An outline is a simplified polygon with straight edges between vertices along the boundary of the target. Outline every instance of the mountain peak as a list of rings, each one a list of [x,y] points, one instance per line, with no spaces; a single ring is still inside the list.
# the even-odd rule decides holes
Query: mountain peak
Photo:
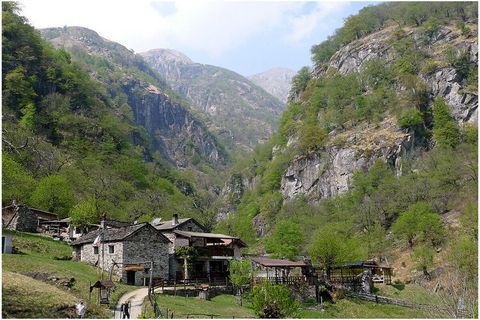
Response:
[[[153,49],[146,52],[141,53],[142,56],[151,58],[160,59],[163,61],[170,63],[191,64],[195,63],[189,58],[189,57],[182,53],[178,51],[171,49],[163,49],[159,48],[157,49]]]
[[[282,101],[286,103],[291,84],[291,80],[295,75],[295,71],[287,68],[276,67],[254,75],[249,76],[248,79]]]

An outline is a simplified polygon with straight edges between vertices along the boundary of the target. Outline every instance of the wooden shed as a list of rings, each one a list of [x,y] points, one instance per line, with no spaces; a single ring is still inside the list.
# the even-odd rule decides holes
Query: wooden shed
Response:
[[[377,283],[391,284],[391,278],[393,274],[393,267],[379,265],[376,261],[372,260],[367,261],[361,261],[341,264],[333,266],[330,270],[330,281],[335,282],[343,282],[341,283],[349,282],[356,277],[365,271],[368,270],[372,273],[372,282]]]

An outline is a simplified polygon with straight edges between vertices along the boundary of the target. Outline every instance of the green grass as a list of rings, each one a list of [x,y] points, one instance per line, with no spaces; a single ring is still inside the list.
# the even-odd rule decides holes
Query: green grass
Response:
[[[324,312],[316,310],[309,310],[303,309],[297,314],[296,318],[425,318],[430,316],[421,310],[389,305],[383,305],[355,299],[343,299],[338,301],[334,304],[330,303],[325,303],[325,310]]]
[[[377,289],[376,294],[379,295],[390,297],[402,300],[408,301],[419,304],[429,304],[436,305],[441,304],[439,297],[427,289],[415,284],[397,284],[391,285],[375,284],[375,288]]]
[[[156,295],[156,300],[161,309],[163,316],[168,308],[170,317],[173,310],[173,318],[180,318],[193,317],[200,318],[200,314],[206,315],[203,317],[207,319],[209,314],[215,315],[214,318],[247,318],[255,317],[254,311],[251,308],[251,304],[245,299],[242,307],[236,304],[234,296],[228,295],[222,295],[215,297],[210,301],[206,301],[191,297],[187,298],[178,296]],[[356,299],[343,299],[333,303],[325,303],[325,312],[321,311],[301,308],[294,318],[424,318],[433,316],[421,310],[397,306],[377,304]],[[146,316],[152,316],[149,312]]]
[[[196,318],[201,318],[204,314],[203,318],[211,318],[206,316],[210,314],[215,315],[214,318],[231,318],[235,315],[235,318],[254,318],[254,312],[248,302],[244,300],[243,306],[237,305],[234,295],[220,295],[213,298],[209,301],[202,300],[196,297],[187,297],[173,296],[158,294],[156,298],[157,303],[161,309],[162,313],[165,314],[168,307],[170,316],[173,310],[173,318],[185,318],[189,315],[197,315]]]
[[[87,317],[97,317],[107,318],[113,315],[103,307],[95,305],[96,290],[92,292],[92,300],[89,302],[89,286],[101,278],[97,268],[84,263],[70,260],[55,260],[54,256],[68,256],[72,254],[72,250],[70,246],[65,243],[48,238],[40,235],[16,232],[13,238],[13,245],[20,250],[21,254],[2,254],[2,267],[4,272],[7,271],[19,273],[30,272],[44,272],[53,275],[71,278],[75,278],[76,282],[72,289],[68,293],[80,299],[84,299],[87,304]],[[111,296],[111,305],[115,305],[121,295],[138,287],[129,286],[116,282],[116,287]],[[104,273],[104,279],[108,279],[108,275]],[[61,291],[67,293],[66,289]]]
[[[54,286],[17,273],[4,271],[2,275],[2,318],[70,318],[75,317],[75,305],[78,301],[77,297]]]

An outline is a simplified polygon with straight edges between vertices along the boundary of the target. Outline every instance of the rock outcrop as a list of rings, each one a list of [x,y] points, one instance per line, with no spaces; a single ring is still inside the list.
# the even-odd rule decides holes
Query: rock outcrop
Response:
[[[430,55],[432,59],[439,62],[437,69],[433,74],[422,74],[421,78],[427,83],[427,90],[432,100],[437,97],[443,97],[451,109],[452,114],[459,123],[467,122],[476,123],[478,118],[478,94],[474,92],[466,92],[464,80],[457,71],[445,62],[445,50],[449,45],[466,52],[471,63],[478,64],[478,44],[476,36],[466,38],[454,26],[441,26],[431,38],[427,41],[424,34],[418,30],[408,30],[404,36],[412,36],[416,46]],[[316,65],[312,72],[312,76],[318,78],[324,77],[329,72],[335,70],[343,75],[361,71],[365,63],[373,59],[379,59],[389,62],[394,61],[398,55],[392,44],[392,38],[396,27],[392,26],[369,35],[340,48],[332,57],[328,63]],[[470,26],[476,31],[476,25]]]
[[[321,152],[299,157],[290,162],[286,172],[283,176],[281,182],[281,192],[285,200],[291,199],[300,194],[308,195],[310,199],[317,200],[342,194],[348,191],[355,171],[366,171],[378,160],[388,163],[400,174],[401,170],[401,158],[413,148],[413,134],[397,129],[395,120],[391,117],[387,117],[380,125],[358,125],[353,129],[338,133],[331,133],[329,145]]]
[[[141,88],[141,83],[137,81],[133,80],[123,85],[124,91],[128,97],[128,103],[132,108],[136,123],[144,127],[152,139],[152,146],[154,150],[159,150],[165,158],[174,163],[179,167],[187,167],[192,157],[196,154],[209,163],[214,164],[224,163],[225,159],[225,155],[219,152],[218,146],[213,136],[209,134],[207,129],[184,108],[180,104],[172,102],[168,96],[152,85],[147,88]]]

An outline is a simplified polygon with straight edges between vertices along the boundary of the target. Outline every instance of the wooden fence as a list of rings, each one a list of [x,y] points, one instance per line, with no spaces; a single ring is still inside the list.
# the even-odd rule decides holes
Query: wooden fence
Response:
[[[389,297],[384,296],[380,296],[372,294],[355,293],[355,292],[348,291],[344,293],[348,297],[356,298],[381,304],[387,304],[405,307],[414,308],[433,311],[446,311],[449,310],[445,307],[436,305],[422,304],[417,304],[409,301],[401,300]]]
[[[303,276],[291,276],[287,277],[257,277],[253,278],[253,284],[263,282],[268,282],[276,284],[285,284],[290,285],[303,282],[309,282],[309,278],[307,278]]]

